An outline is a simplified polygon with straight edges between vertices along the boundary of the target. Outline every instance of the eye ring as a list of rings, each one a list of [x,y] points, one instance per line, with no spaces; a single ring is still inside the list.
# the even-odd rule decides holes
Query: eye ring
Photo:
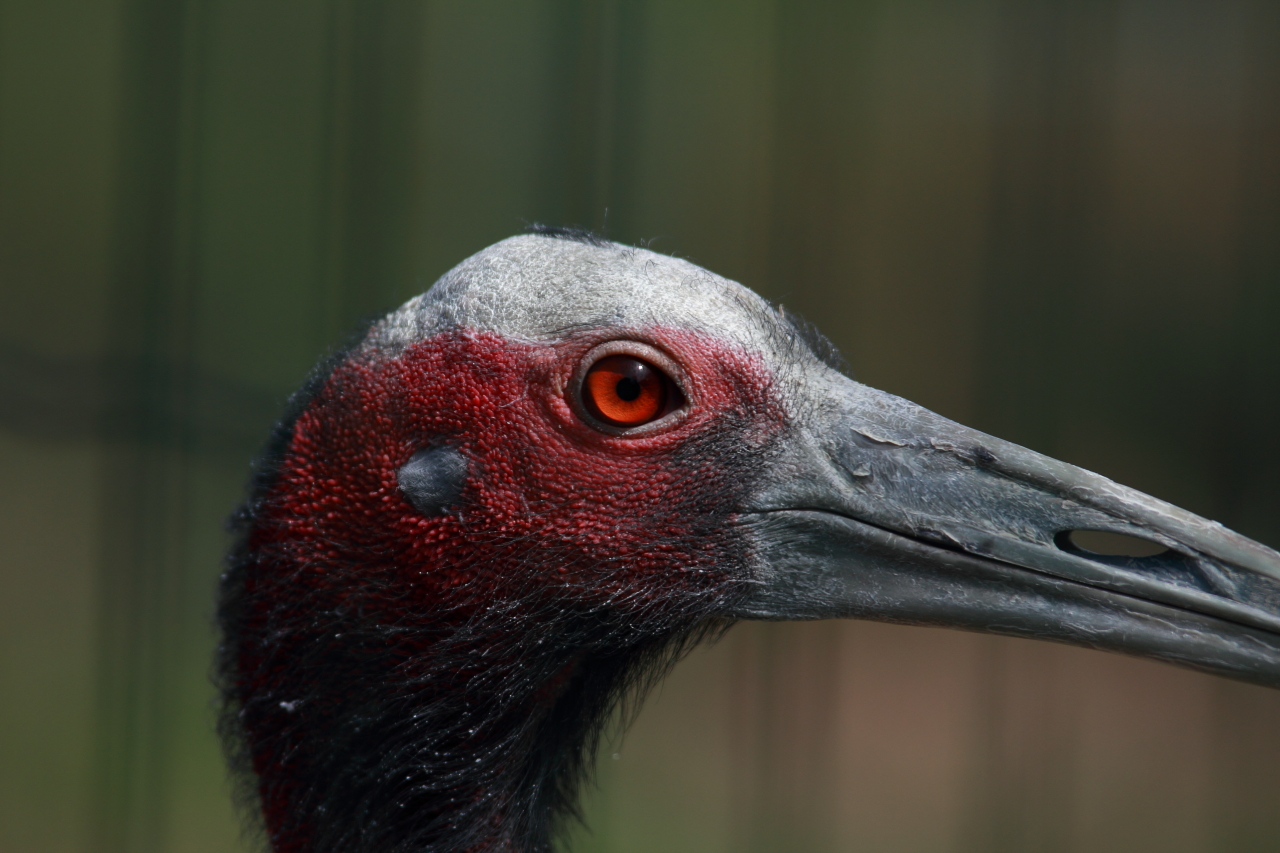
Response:
[[[632,340],[614,340],[594,347],[579,362],[570,385],[569,402],[579,418],[596,430],[612,436],[638,436],[666,429],[684,418],[689,408],[688,382],[684,370],[671,357],[651,345]]]

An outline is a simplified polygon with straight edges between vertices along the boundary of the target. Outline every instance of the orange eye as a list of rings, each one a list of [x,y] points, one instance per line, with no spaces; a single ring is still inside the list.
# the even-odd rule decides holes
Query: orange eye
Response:
[[[679,393],[668,376],[650,363],[630,355],[618,354],[605,357],[590,367],[583,381],[582,392],[583,402],[590,414],[607,424],[618,427],[635,427],[649,423],[668,413]]]

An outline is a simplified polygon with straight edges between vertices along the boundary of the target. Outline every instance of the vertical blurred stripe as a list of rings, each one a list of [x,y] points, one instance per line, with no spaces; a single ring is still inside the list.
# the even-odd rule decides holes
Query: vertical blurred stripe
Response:
[[[118,376],[115,434],[102,466],[98,636],[97,763],[92,838],[105,851],[158,851],[164,848],[164,822],[168,805],[174,675],[182,660],[179,654],[189,427],[189,371],[194,320],[193,218],[196,214],[194,150],[200,31],[196,4],[142,1],[122,6],[122,88],[114,245],[115,262],[110,287],[108,358],[130,367]]]
[[[1120,8],[1117,2],[1035,2],[998,4],[990,41],[990,165],[981,293],[977,300],[974,426],[1056,456],[1066,453],[1060,430],[1082,395],[1071,383],[1082,351],[1104,353],[1109,343],[1082,334],[1099,303],[1087,293],[1106,240],[1106,215]],[[1059,852],[1077,849],[1071,819],[1080,809],[1076,787],[1079,779],[1078,696],[1071,688],[1064,658],[1044,646],[1025,649],[989,639],[978,646],[975,724],[970,735],[973,767],[962,831],[963,849],[977,853]]]
[[[1210,496],[1221,521],[1275,545],[1280,539],[1280,448],[1274,438],[1280,431],[1280,361],[1275,348],[1280,307],[1280,127],[1280,6],[1261,0],[1240,5],[1240,131],[1236,197],[1231,200],[1235,227],[1228,236],[1231,255],[1228,277],[1237,289],[1224,348],[1222,374],[1209,395]],[[1215,757],[1213,811],[1216,850],[1258,853],[1273,848],[1280,837],[1280,812],[1274,806],[1280,794],[1274,779],[1280,760],[1280,719],[1273,698],[1226,682],[1213,684],[1214,717],[1208,735]]]

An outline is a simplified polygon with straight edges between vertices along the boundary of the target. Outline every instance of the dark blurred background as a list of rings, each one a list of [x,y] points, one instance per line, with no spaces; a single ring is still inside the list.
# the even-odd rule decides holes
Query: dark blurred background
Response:
[[[981,429],[1078,463],[1280,546],[1280,5],[1271,0],[907,0],[871,2],[517,0],[0,0],[0,851],[166,852],[242,850],[211,725],[211,603],[228,513],[281,402],[320,354],[366,317],[418,293],[458,260],[532,222],[582,225],[692,259],[810,317],[843,349],[857,377]],[[651,699],[630,734],[607,744],[574,851],[952,851],[970,853],[1273,851],[1280,848],[1280,694],[1143,661],[1025,641],[860,623],[738,626],[717,646],[696,652]]]

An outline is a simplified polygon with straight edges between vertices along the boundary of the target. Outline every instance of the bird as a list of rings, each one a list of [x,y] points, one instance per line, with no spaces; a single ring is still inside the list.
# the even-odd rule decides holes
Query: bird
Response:
[[[399,851],[543,853],[577,816],[576,792],[590,774],[602,728],[620,703],[637,702],[689,649],[745,620],[871,619],[1051,640],[1141,656],[1273,687],[1280,686],[1280,554],[1208,520],[1097,475],[974,430],[849,377],[835,349],[810,324],[739,285],[684,260],[612,242],[581,229],[535,227],[474,254],[318,366],[290,402],[255,469],[245,502],[231,520],[235,540],[219,583],[216,677],[221,693],[220,730],[242,803],[276,853]],[[1082,530],[1125,536],[1153,546],[1144,557],[1082,546]]]

